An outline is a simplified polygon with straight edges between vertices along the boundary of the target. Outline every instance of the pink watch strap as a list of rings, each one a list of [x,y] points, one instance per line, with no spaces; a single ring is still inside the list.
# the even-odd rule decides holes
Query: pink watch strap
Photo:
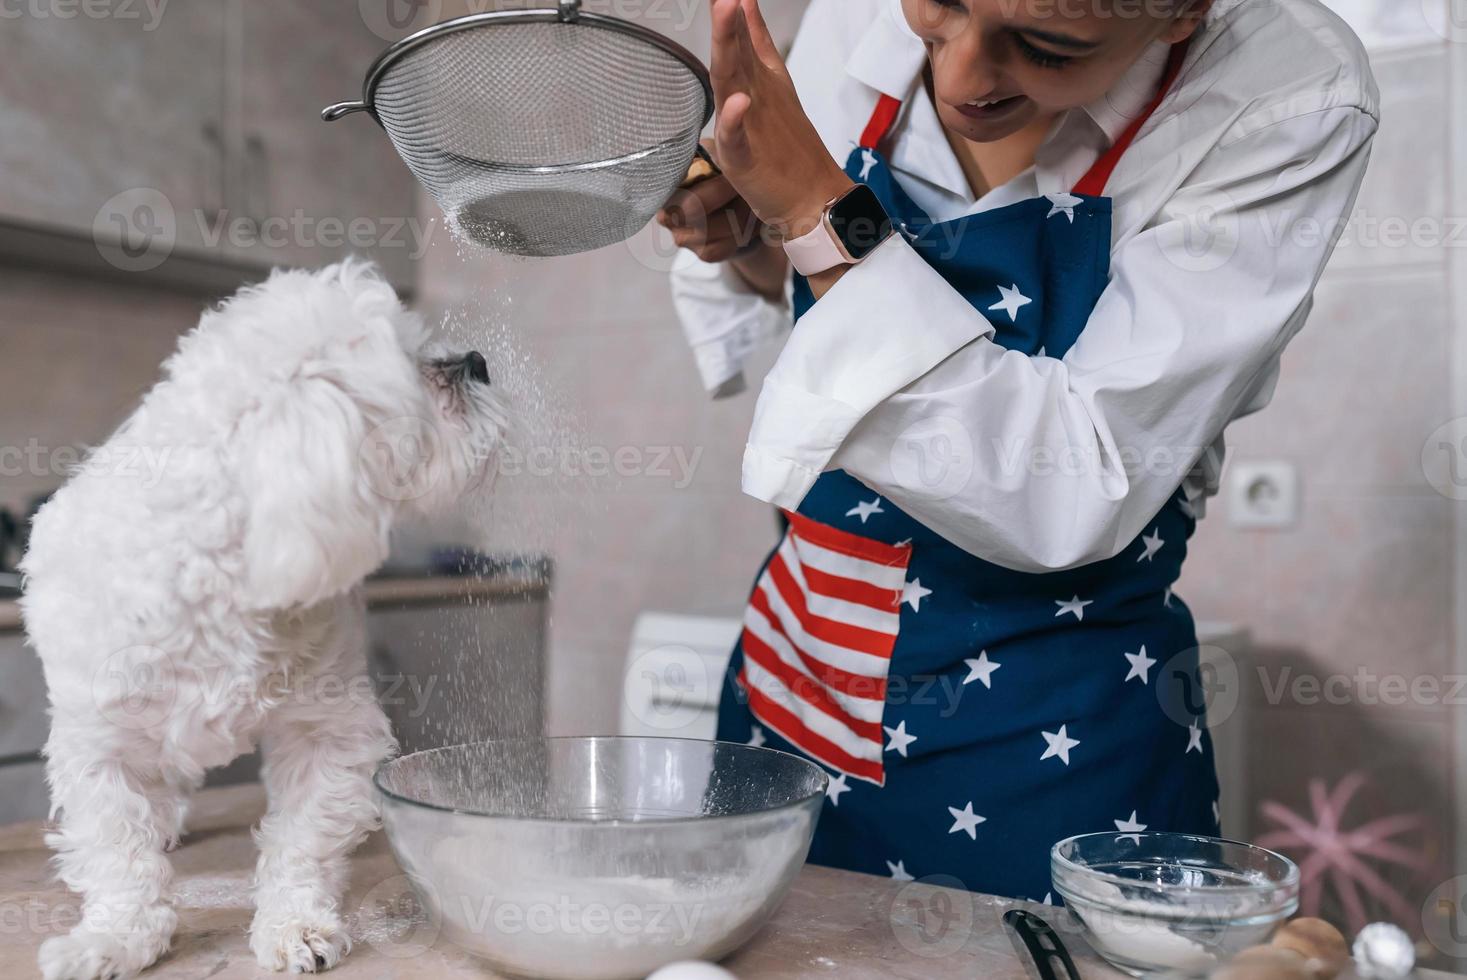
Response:
[[[832,233],[826,220],[822,220],[815,229],[805,236],[785,242],[783,247],[795,270],[802,276],[809,277],[822,273],[850,261]]]

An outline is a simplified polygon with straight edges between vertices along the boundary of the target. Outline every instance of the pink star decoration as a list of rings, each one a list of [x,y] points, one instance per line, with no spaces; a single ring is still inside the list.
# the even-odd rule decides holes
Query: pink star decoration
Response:
[[[1420,814],[1402,813],[1376,819],[1347,830],[1343,825],[1346,808],[1368,780],[1359,771],[1346,776],[1333,790],[1327,790],[1323,779],[1310,780],[1309,790],[1313,822],[1275,801],[1264,801],[1259,808],[1263,816],[1282,827],[1258,837],[1256,845],[1286,852],[1300,867],[1300,915],[1318,916],[1327,890],[1334,892],[1354,933],[1373,920],[1363,899],[1373,899],[1397,922],[1418,921],[1418,910],[1371,865],[1371,860],[1423,872],[1430,871],[1431,856],[1391,840],[1404,833],[1424,827],[1425,821]]]

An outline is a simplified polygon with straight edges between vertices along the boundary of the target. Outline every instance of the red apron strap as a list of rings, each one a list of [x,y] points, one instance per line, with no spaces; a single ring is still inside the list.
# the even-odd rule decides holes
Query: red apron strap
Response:
[[[1169,93],[1179,75],[1190,45],[1190,39],[1172,46],[1164,75],[1155,98],[1141,115],[1133,121],[1085,176],[1075,186],[1073,192],[1078,195],[1098,197],[1103,196],[1110,177],[1139,132]]]
[[[860,146],[865,149],[876,150],[889,134],[899,115],[902,107],[902,101],[884,93],[880,98],[869,122],[861,138]]]

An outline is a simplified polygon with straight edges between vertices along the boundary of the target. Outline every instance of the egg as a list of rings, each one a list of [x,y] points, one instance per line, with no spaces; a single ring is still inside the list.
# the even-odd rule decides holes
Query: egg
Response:
[[[1314,976],[1307,967],[1304,957],[1293,950],[1269,946],[1254,946],[1242,951],[1223,967],[1211,974],[1211,980],[1314,980]]]
[[[1360,977],[1372,980],[1401,980],[1412,972],[1415,962],[1415,950],[1411,939],[1401,928],[1392,924],[1382,922],[1368,925],[1357,935],[1353,948],[1357,971]]]
[[[1319,980],[1332,980],[1343,968],[1351,955],[1343,933],[1322,919],[1305,917],[1293,920],[1281,928],[1272,939],[1272,946],[1296,951],[1305,958],[1307,966]]]
[[[669,964],[660,968],[650,975],[646,980],[737,980],[734,974],[714,964],[700,961],[685,961]]]

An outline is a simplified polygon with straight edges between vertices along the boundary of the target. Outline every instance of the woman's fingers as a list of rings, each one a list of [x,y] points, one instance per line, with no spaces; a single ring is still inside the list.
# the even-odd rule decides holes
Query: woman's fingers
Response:
[[[735,199],[732,203],[718,211],[706,214],[705,220],[678,224],[659,219],[668,229],[675,245],[692,251],[705,261],[723,261],[762,241],[762,226],[749,207],[742,199]]]
[[[720,112],[727,98],[742,88],[741,81],[746,84],[746,74],[739,51],[739,29],[738,22],[741,18],[740,0],[714,0],[711,11],[712,21],[712,45],[710,63],[710,75],[714,90],[716,106]]]
[[[758,222],[752,218],[747,208],[725,210],[711,217],[707,225],[700,227],[681,226],[670,229],[673,240],[680,247],[694,248],[731,241],[737,249],[760,239]]]
[[[743,172],[754,165],[754,157],[746,124],[749,112],[752,107],[752,98],[747,92],[740,92],[727,97],[718,114],[716,124],[716,137],[720,152],[721,167],[726,171]]]
[[[712,264],[718,264],[730,261],[738,255],[741,249],[734,240],[730,239],[717,243],[711,243],[693,250],[695,254],[701,261]]]
[[[762,14],[759,0],[742,0],[742,6],[746,27],[753,51],[766,68],[781,72],[785,70],[784,60]]]
[[[716,176],[702,181],[691,187],[675,192],[664,206],[659,218],[665,218],[663,223],[669,227],[685,225],[693,226],[705,224],[708,216],[726,207],[738,199],[738,193],[726,177]]]

